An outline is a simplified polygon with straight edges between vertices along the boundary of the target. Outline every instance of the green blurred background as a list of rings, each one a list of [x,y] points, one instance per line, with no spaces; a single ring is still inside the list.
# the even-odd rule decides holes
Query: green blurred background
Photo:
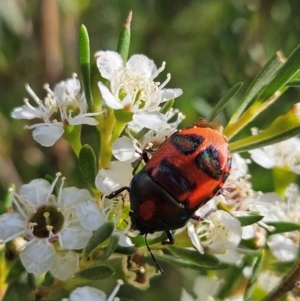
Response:
[[[10,119],[10,112],[14,107],[22,105],[23,98],[29,97],[23,86],[28,82],[40,98],[46,96],[42,85],[47,82],[52,86],[59,81],[70,77],[73,72],[79,73],[78,56],[78,34],[80,25],[85,23],[90,35],[92,54],[98,50],[115,50],[122,25],[129,11],[133,10],[132,35],[130,54],[142,53],[154,60],[157,66],[166,61],[166,69],[158,79],[163,82],[167,73],[171,73],[172,77],[168,87],[183,88],[184,94],[176,102],[176,106],[187,116],[181,126],[190,125],[199,116],[206,116],[215,104],[231,86],[240,81],[244,82],[241,92],[245,89],[270,56],[280,49],[287,57],[300,42],[300,9],[299,0],[163,0],[111,0],[107,1],[95,0],[0,0],[0,199],[2,199],[9,184],[14,182],[17,187],[35,178],[61,171],[67,178],[67,185],[76,184],[75,175],[78,171],[73,153],[62,138],[52,149],[41,148],[32,138],[31,131],[22,129],[28,122]],[[136,300],[161,300],[156,295],[168,291],[169,300],[180,300],[181,285],[187,278],[176,272],[167,277],[157,277],[154,282],[160,291],[155,290],[145,293],[126,287],[121,288],[122,296],[137,294]],[[249,129],[253,126],[264,128],[277,116],[289,110],[292,104],[300,100],[299,90],[292,88],[262,116],[257,118],[241,135],[249,135]],[[253,165],[251,169],[253,185],[256,190],[272,190],[271,173]],[[221,123],[226,124],[238,101],[238,96],[218,118]],[[189,272],[189,277],[193,278],[195,274]]]

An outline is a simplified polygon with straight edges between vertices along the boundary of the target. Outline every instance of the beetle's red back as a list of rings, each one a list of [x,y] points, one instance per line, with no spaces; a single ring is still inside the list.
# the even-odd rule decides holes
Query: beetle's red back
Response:
[[[145,171],[162,187],[172,195],[175,199],[189,210],[194,211],[215,195],[222,187],[229,174],[231,166],[231,158],[226,139],[219,131],[209,127],[195,125],[195,126],[183,129],[178,131],[171,136],[161,145],[145,167]]]

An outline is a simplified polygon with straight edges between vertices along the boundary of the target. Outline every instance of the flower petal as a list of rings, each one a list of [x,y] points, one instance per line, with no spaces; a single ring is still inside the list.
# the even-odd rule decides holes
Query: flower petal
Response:
[[[67,280],[70,276],[74,274],[78,268],[79,260],[79,255],[74,252],[70,251],[69,252],[57,253],[55,257],[54,256],[53,264],[50,270],[51,274],[56,278],[60,279],[61,280]]]
[[[60,196],[61,196],[61,204],[65,205],[69,205],[74,206],[78,204],[92,200],[93,198],[89,191],[86,189],[80,189],[76,187],[68,187],[63,189]]]
[[[23,107],[18,107],[14,109],[13,110],[11,114],[12,118],[17,119],[26,119],[30,120],[36,118],[42,118],[42,113],[41,111],[37,109],[32,107],[25,106]]]
[[[117,52],[109,51],[100,51],[95,54],[97,58],[97,66],[100,72],[102,77],[106,79],[111,80],[113,76],[116,72],[124,67],[123,61],[121,57]]]
[[[188,232],[188,236],[189,236],[192,242],[195,247],[199,252],[199,253],[204,254],[204,250],[199,241],[199,239],[195,230],[195,228],[193,224],[189,222],[188,221],[187,228]]]
[[[73,223],[67,227],[63,229],[59,235],[59,239],[61,246],[71,250],[75,250],[84,248],[92,235],[92,231],[87,230],[81,226],[82,225],[78,222],[79,223]]]
[[[112,152],[116,159],[123,162],[131,163],[137,160],[140,156],[141,155],[137,154],[136,149],[132,141],[129,137],[123,136],[119,138],[112,144]]]
[[[183,91],[181,89],[177,88],[173,89],[163,89],[162,92],[161,96],[162,102],[167,101],[171,99],[177,98],[178,97],[182,95],[183,93]]]
[[[131,72],[140,77],[145,77],[145,80],[151,78],[153,74],[157,72],[157,69],[155,63],[146,56],[144,55],[137,54],[132,56],[131,56],[127,63],[126,62],[126,67],[130,69]]]
[[[63,135],[64,131],[62,123],[56,123],[54,124],[41,124],[33,130],[33,137],[37,142],[43,146],[48,147],[49,147],[55,144],[58,139]]]
[[[0,216],[0,242],[2,239],[2,241],[6,240],[20,232],[25,229],[24,221],[21,219],[19,214],[15,212],[10,212],[4,214]]]
[[[103,99],[107,106],[115,110],[121,109],[125,108],[124,107],[123,103],[112,94],[109,90],[102,82],[98,82],[98,86]]]
[[[68,119],[69,124],[74,125],[78,125],[85,124],[93,126],[98,125],[99,123],[95,118],[86,116],[83,114],[81,114],[74,117]]]
[[[86,287],[84,287],[79,287],[74,290],[70,295],[70,301],[83,301],[81,300],[90,301],[107,301],[106,294],[100,290],[93,287],[84,286]]]
[[[85,202],[77,205],[76,208],[76,213],[79,219],[81,224],[85,229],[90,230],[92,231],[97,229],[105,222],[105,218],[101,213],[98,206],[97,205],[94,201],[88,201],[90,202]]]
[[[97,188],[102,192],[107,195],[108,195],[120,188],[126,186],[128,186],[132,178],[132,168],[131,164],[118,161],[112,161],[107,169],[101,169],[98,173],[96,177],[95,183]]]
[[[48,199],[47,198],[51,192],[51,184],[47,181],[43,179],[35,179],[30,182],[30,183],[22,185],[22,186],[19,193],[20,195],[24,195],[26,197],[26,201],[36,206],[42,205],[47,203]]]
[[[20,256],[21,261],[24,266],[29,273],[40,274],[47,272],[53,264],[53,259],[55,255],[55,251],[53,249],[52,245],[45,240],[40,240],[29,243],[21,253]]]
[[[163,125],[166,121],[165,115],[159,112],[155,111],[153,112],[139,112],[134,114],[133,117],[133,122],[137,123],[139,125],[148,129],[157,129]]]
[[[268,240],[267,243],[270,249],[272,254],[279,260],[282,261],[290,261],[295,260],[295,259],[297,255],[297,249],[295,244],[291,239],[279,234],[275,234],[277,235],[271,235]]]

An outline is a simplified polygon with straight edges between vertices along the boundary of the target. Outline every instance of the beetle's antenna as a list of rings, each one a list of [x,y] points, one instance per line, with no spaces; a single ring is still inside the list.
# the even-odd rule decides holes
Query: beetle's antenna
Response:
[[[145,234],[145,243],[148,250],[151,256],[153,261],[158,269],[162,275],[164,275],[164,271],[162,269],[159,265],[150,248],[147,241],[147,234]]]

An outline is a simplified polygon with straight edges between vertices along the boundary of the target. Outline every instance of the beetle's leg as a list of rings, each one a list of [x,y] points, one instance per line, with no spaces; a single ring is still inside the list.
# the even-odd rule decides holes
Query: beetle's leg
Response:
[[[151,149],[147,149],[145,150],[141,153],[139,153],[140,157],[137,161],[137,162],[134,167],[132,173],[132,175],[135,175],[137,169],[138,169],[142,162],[143,160],[146,164],[150,159],[148,155],[148,153],[152,153],[155,151]]]
[[[168,240],[166,240],[162,241],[163,246],[164,245],[168,244],[169,245],[173,245],[175,241],[174,235],[173,234],[171,230],[168,230],[165,232],[168,238]]]
[[[214,208],[211,209],[202,217],[195,215],[195,214],[190,217],[193,219],[199,221],[203,221],[208,218],[209,215],[216,211],[216,209],[212,209]]]
[[[121,193],[126,190],[129,192],[130,192],[130,188],[126,186],[122,187],[119,189],[115,191],[106,197],[109,199],[112,199],[113,198]]]

